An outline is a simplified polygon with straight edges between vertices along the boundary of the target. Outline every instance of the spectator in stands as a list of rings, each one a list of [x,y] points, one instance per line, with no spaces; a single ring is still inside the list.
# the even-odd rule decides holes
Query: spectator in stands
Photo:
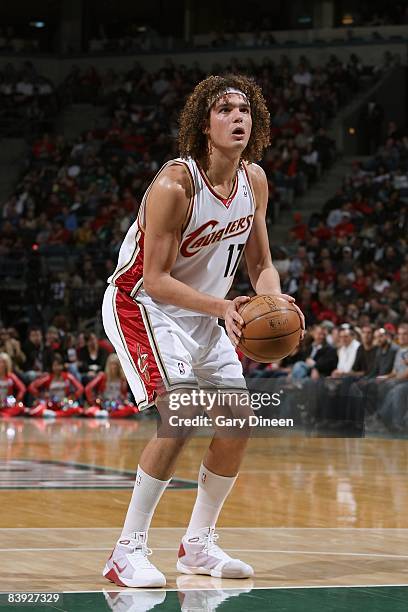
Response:
[[[320,325],[315,325],[311,333],[313,340],[309,347],[302,353],[300,352],[302,359],[294,363],[292,370],[292,379],[296,380],[302,378],[310,377],[314,379],[331,375],[337,364],[338,358],[336,351],[327,341],[325,329]]]
[[[21,348],[21,343],[17,338],[13,337],[10,329],[0,328],[0,352],[8,354],[11,360],[13,368],[19,371],[23,366],[27,358]]]
[[[26,390],[26,388],[22,381],[12,371],[12,364],[10,356],[4,352],[0,352],[0,416],[16,416],[24,412],[24,408],[22,403]]]
[[[107,359],[108,355],[107,351],[99,346],[98,338],[95,333],[89,333],[85,335],[85,346],[78,350],[79,370],[85,385],[101,371],[105,369]]]
[[[38,327],[31,327],[28,334],[28,339],[24,347],[24,352],[26,356],[26,360],[24,364],[24,370],[26,381],[29,383],[50,369],[51,367],[53,356],[53,349],[44,345],[42,330]]]
[[[293,76],[293,80],[295,83],[304,87],[308,87],[311,85],[312,81],[312,75],[305,65],[301,63],[298,67],[297,71]]]
[[[79,365],[77,352],[76,339],[73,333],[68,333],[63,337],[62,350],[62,354],[64,361],[65,368],[74,376],[79,380],[82,379],[78,369],[78,365]]]
[[[384,110],[382,106],[376,102],[375,98],[371,98],[368,103],[364,105],[360,113],[359,123],[363,133],[364,140],[363,145],[364,149],[363,153],[367,154],[371,154],[375,153],[379,146],[381,141],[384,117]]]
[[[403,349],[401,353],[401,360],[399,366],[399,370],[395,377],[394,383],[391,388],[387,384],[388,391],[384,400],[379,407],[378,414],[380,418],[392,432],[405,432],[408,425],[407,412],[408,414],[408,349]]]
[[[35,160],[49,160],[52,156],[55,151],[55,146],[47,132],[41,138],[34,142],[32,149],[32,154]]]
[[[45,336],[45,347],[49,349],[53,353],[59,353],[61,349],[61,339],[58,330],[55,326],[49,326],[46,331]]]
[[[331,376],[335,378],[349,375],[352,370],[360,343],[355,337],[355,333],[349,324],[343,324],[340,328],[339,336],[340,346],[337,352],[338,356],[338,361],[337,368],[332,371]]]
[[[374,336],[374,342],[377,347],[377,349],[374,361],[374,365],[372,369],[369,373],[369,377],[382,379],[386,375],[388,375],[392,372],[397,351],[397,346],[393,345],[390,333],[384,328],[380,328],[375,331]]]
[[[30,411],[30,416],[50,416],[48,412],[50,410],[58,412],[63,411],[66,417],[81,413],[83,409],[78,409],[78,406],[73,406],[69,400],[78,400],[83,396],[84,389],[81,383],[71,374],[65,371],[63,359],[60,354],[55,354],[52,361],[51,373],[47,373],[33,381],[28,388],[29,393],[37,400],[36,405]]]
[[[377,348],[374,344],[374,331],[372,325],[366,325],[361,328],[360,336],[361,334],[361,343],[357,350],[356,357],[352,367],[352,374],[359,377],[366,376],[373,370]]]
[[[108,356],[106,363],[105,371],[97,374],[85,387],[85,393],[89,406],[85,413],[86,416],[109,416],[115,418],[121,418],[133,415],[137,413],[137,408],[129,402],[128,385],[117,355],[113,353]]]
[[[392,370],[388,373],[377,376],[387,380],[392,380],[396,381],[405,380],[407,375],[406,356],[408,349],[408,323],[402,323],[398,328],[398,346],[394,358]],[[391,345],[390,348],[394,348],[396,347]]]

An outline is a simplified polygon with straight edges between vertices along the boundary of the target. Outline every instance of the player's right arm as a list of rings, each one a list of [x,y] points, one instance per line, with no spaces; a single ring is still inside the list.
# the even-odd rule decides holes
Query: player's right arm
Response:
[[[236,344],[241,333],[240,327],[244,323],[237,311],[240,305],[249,299],[243,296],[231,301],[209,295],[199,291],[174,278],[171,274],[180,246],[183,226],[188,213],[190,200],[193,195],[191,182],[184,167],[180,164],[174,164],[164,169],[152,186],[146,201],[143,281],[146,292],[155,300],[182,308],[225,319],[227,332],[231,340]]]

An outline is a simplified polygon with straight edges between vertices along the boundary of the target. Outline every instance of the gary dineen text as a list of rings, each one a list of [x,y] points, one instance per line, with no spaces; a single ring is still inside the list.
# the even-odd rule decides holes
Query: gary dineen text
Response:
[[[267,418],[255,415],[251,415],[246,418],[231,417],[227,417],[223,415],[216,416],[215,418],[203,415],[196,416],[192,418],[179,417],[178,415],[174,414],[169,417],[169,422],[170,426],[175,427],[237,427],[241,429],[248,425],[252,427],[293,427],[294,423],[293,419],[287,418]]]

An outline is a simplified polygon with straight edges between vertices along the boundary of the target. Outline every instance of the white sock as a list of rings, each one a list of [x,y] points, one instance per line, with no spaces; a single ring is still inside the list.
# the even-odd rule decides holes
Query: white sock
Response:
[[[124,525],[121,536],[123,538],[128,536],[135,532],[146,532],[149,528],[155,509],[162,495],[170,480],[164,481],[155,478],[146,473],[138,466],[134,488],[131,500],[128,509]]]
[[[202,463],[201,465],[198,480],[198,489],[197,496],[187,531],[187,535],[191,535],[201,528],[210,527],[214,527],[219,515],[225,500],[230,492],[238,476],[228,477],[217,475],[208,470]]]

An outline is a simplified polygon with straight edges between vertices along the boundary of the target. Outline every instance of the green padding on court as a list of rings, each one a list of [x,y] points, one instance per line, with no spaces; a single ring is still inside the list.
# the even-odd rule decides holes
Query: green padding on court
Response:
[[[179,612],[183,609],[228,612],[378,612],[406,612],[408,608],[408,586],[406,587],[371,587],[291,589],[254,589],[249,592],[239,592],[239,590],[215,590],[174,592],[170,591],[166,593],[162,591],[138,592],[123,591],[119,593],[110,593],[107,597],[102,593],[80,593],[74,594],[64,593],[61,603],[46,606],[28,605],[4,605],[4,594],[1,598],[0,610],[32,610],[71,612],[96,612],[112,610],[120,611],[145,612],[154,608],[154,612]]]

